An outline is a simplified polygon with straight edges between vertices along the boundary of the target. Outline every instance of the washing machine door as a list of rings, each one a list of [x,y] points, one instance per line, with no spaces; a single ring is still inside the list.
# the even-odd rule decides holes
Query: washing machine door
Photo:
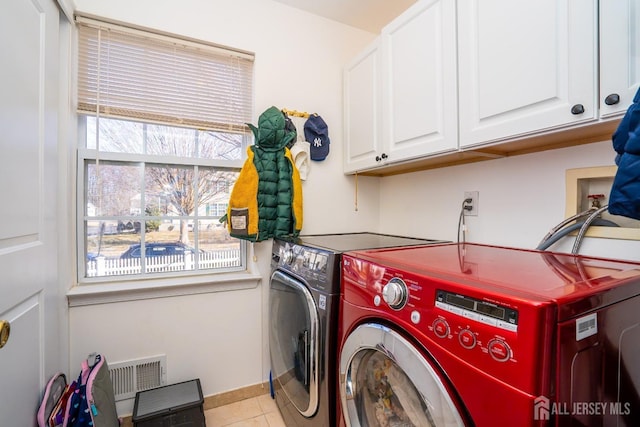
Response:
[[[272,377],[277,391],[282,390],[288,399],[303,416],[310,417],[316,413],[318,407],[319,391],[318,371],[319,367],[319,323],[318,312],[312,294],[304,283],[280,271],[276,270],[271,276],[269,293],[270,321],[269,339]]]
[[[343,413],[347,426],[384,426],[421,427],[464,426],[464,422],[452,398],[435,370],[414,345],[392,330],[379,324],[365,324],[356,328],[348,337],[343,346],[340,357],[340,390]]]

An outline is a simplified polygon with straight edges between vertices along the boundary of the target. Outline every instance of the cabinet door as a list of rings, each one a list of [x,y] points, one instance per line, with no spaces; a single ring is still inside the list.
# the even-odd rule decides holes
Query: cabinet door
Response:
[[[464,147],[485,142],[500,140],[597,119],[596,94],[596,1],[545,0],[531,1],[496,0],[466,0],[458,3],[459,122],[460,130],[460,145]]]
[[[640,83],[640,32],[637,25],[640,21],[640,5],[637,0],[607,0],[600,2],[600,13],[599,17],[600,33],[600,113],[603,118],[620,113],[624,113],[631,103]]]
[[[381,132],[380,128],[381,120],[380,59],[379,38],[346,66],[344,72],[344,163],[343,168],[345,173],[353,172],[374,167],[380,162],[375,159],[382,153],[381,146]]]
[[[385,153],[388,157],[387,161],[393,162],[436,153],[455,150],[457,146],[457,119],[456,71],[455,0],[420,0],[381,31],[384,52],[383,95],[384,139],[386,144]]]

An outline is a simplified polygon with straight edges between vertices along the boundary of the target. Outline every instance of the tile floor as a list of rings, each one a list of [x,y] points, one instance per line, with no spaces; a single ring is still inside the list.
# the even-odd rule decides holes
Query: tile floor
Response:
[[[268,393],[266,394],[211,409],[205,411],[206,423],[207,427],[286,427],[286,426],[274,401]]]

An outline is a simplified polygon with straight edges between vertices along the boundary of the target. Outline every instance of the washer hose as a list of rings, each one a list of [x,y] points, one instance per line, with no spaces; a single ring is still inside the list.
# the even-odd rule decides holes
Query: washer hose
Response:
[[[588,229],[591,225],[603,212],[607,210],[609,204],[607,204],[597,209],[585,220],[583,225],[581,226],[573,246],[571,254],[577,254],[582,243],[582,241]]]
[[[545,238],[536,248],[538,250],[545,250],[554,244],[559,240],[574,231],[581,228],[584,225],[585,221],[581,222],[575,223],[564,228],[559,230]],[[608,220],[599,218],[596,218],[591,225],[597,226],[601,226],[618,227],[618,224]]]
[[[591,208],[566,219],[550,230],[548,234],[541,241],[536,248],[538,250],[545,250],[562,238],[574,231],[579,229],[578,235],[573,245],[572,254],[577,254],[588,228],[592,225],[603,226],[618,227],[618,224],[612,221],[600,218],[601,213],[606,210],[608,205],[598,208]],[[570,224],[572,221],[576,221],[585,217],[587,218],[583,221]]]
[[[590,208],[586,210],[576,214],[570,217],[565,219],[550,230],[541,241],[538,246],[539,247],[542,245],[550,238],[564,227],[571,223],[571,222],[576,221],[576,222],[582,218],[589,216],[596,208]]]

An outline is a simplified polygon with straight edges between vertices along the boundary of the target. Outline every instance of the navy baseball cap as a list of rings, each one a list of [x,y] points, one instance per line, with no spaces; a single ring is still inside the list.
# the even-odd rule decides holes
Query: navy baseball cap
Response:
[[[309,116],[304,126],[304,133],[306,141],[310,143],[310,159],[316,161],[321,161],[325,159],[329,153],[330,140],[328,134],[328,127],[324,120],[317,114],[314,114]]]

